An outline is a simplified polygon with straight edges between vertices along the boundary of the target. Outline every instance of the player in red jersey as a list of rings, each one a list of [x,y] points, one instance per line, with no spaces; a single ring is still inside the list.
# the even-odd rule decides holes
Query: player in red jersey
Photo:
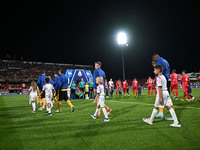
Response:
[[[133,81],[132,80],[133,93],[136,97],[137,96],[138,88],[138,82],[135,77]],[[136,90],[136,95],[135,93]]]
[[[156,94],[157,96],[156,83],[156,76],[153,80],[153,84],[152,89],[154,89],[155,96]],[[155,85],[154,86],[154,84],[155,84]]]
[[[150,97],[150,89],[151,91],[151,98],[153,95],[152,87],[153,83],[153,79],[152,81],[151,77],[149,77],[146,83],[147,85],[148,83],[148,97]]]
[[[177,101],[178,97],[178,79],[179,77],[177,73],[176,75],[176,71],[174,68],[172,71],[172,74],[170,74],[171,80],[171,91],[174,96],[174,100],[175,98]],[[173,90],[174,89],[175,89],[176,95],[175,94]]]
[[[191,102],[192,100],[188,92],[189,86],[189,84],[187,84],[191,81],[190,80],[188,75],[186,75],[186,71],[184,70],[183,69],[181,78],[180,82],[181,82],[184,94],[182,100],[183,102],[186,95],[187,95],[188,98]]]
[[[116,92],[116,96],[117,96],[119,89],[120,86],[121,88],[121,82],[119,78],[118,81],[116,83],[117,91]]]
[[[123,88],[124,96],[126,96],[126,93],[128,86],[127,80],[123,81]]]

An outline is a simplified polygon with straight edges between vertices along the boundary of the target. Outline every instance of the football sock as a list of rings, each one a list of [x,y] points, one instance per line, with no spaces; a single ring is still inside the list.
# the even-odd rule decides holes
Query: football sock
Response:
[[[186,93],[186,94],[189,100],[190,99],[192,98],[190,96],[189,93]]]
[[[184,100],[186,95],[185,92],[182,99]]]
[[[151,96],[153,96],[153,91],[151,89]]]
[[[169,111],[174,121],[174,123],[179,123],[175,112],[174,109],[171,108]]]
[[[104,108],[107,109],[108,108],[109,109],[104,103]]]
[[[59,101],[57,101],[57,105],[59,110],[61,110],[61,102]]]
[[[163,115],[163,108],[161,107],[159,107],[159,114],[162,115]]]
[[[101,106],[99,109],[99,114],[101,111]]]
[[[46,110],[49,114],[49,109],[50,108],[46,107]]]
[[[99,112],[99,109],[97,107],[96,110],[94,114],[95,117]]]
[[[156,114],[158,114],[156,113],[159,111],[154,108],[153,110],[150,118],[153,123],[153,119],[154,120]]]
[[[178,91],[174,91],[176,92],[176,97],[178,97]]]
[[[104,114],[105,118],[108,118],[106,109],[103,107],[102,110]]]
[[[171,89],[172,94],[175,95],[174,91]]]
[[[36,102],[32,103],[32,106],[34,112],[36,107],[35,103]]]
[[[72,104],[70,100],[68,100],[66,101],[69,106],[72,106]]]
[[[148,96],[150,96],[150,91],[148,91]]]
[[[54,102],[50,101],[51,109],[53,107],[53,103]]]
[[[51,113],[51,108],[52,107],[48,108],[48,112]]]
[[[135,94],[134,89],[133,91],[134,96]]]
[[[136,92],[136,97],[138,94],[136,90]]]

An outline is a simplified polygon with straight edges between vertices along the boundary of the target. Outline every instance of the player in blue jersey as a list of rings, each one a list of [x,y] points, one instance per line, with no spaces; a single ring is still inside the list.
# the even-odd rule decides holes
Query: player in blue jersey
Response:
[[[101,63],[102,62],[98,61],[96,62],[95,63],[95,69],[93,74],[94,78],[93,77],[94,89],[94,93],[96,98],[97,86],[98,86],[96,82],[96,78],[99,77],[103,77],[103,85],[105,89],[105,81],[106,77],[105,73],[101,68]],[[111,110],[111,109],[104,104],[104,106],[107,111],[108,115],[110,114]],[[97,114],[98,117],[100,114]],[[100,110],[99,111],[100,113]]]
[[[164,75],[167,81],[167,89],[169,93],[170,96],[171,81],[170,74],[170,66],[167,60],[162,57],[161,58],[158,54],[154,54],[152,57],[152,65],[161,65],[163,68],[162,74]],[[161,118],[165,117],[164,116],[163,113],[163,109],[161,106],[159,109],[159,113],[155,116]],[[169,120],[173,118],[167,118]]]
[[[74,112],[74,107],[69,99],[68,94],[67,96],[68,81],[67,77],[64,75],[64,73],[63,69],[60,69],[59,71],[60,77],[59,75],[60,83],[60,87],[59,98],[57,102],[58,106],[58,110],[55,112],[61,112],[61,102],[62,100],[66,101],[67,104],[71,107],[71,111]]]
[[[39,96],[40,94],[42,91],[44,85],[46,84],[45,79],[46,78],[48,77],[45,75],[45,71],[43,71],[42,75],[39,76],[37,82],[37,86],[39,87]],[[44,105],[46,105],[45,96],[45,92],[43,92],[40,98],[38,95],[38,99],[37,97],[38,101],[38,104],[41,100],[42,101],[41,106],[39,109],[40,110],[42,110]]]

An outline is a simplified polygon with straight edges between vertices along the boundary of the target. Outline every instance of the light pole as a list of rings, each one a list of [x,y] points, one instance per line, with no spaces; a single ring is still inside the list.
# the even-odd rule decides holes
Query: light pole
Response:
[[[122,62],[123,76],[123,80],[125,80],[125,73],[124,60],[124,55],[123,51],[124,49],[124,45],[128,45],[127,42],[127,40],[126,33],[120,32],[119,34],[118,32],[117,41],[118,39],[118,44],[122,46]]]

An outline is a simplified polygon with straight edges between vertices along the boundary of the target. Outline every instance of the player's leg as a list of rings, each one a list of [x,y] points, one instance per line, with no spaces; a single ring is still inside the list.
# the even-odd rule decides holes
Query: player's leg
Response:
[[[151,91],[151,98],[153,95],[152,85],[150,89]]]
[[[117,96],[119,89],[117,86],[116,95]]]
[[[174,96],[175,96],[174,90],[173,92],[175,86],[173,85],[175,84],[171,84],[171,91]]]
[[[36,111],[36,107],[35,100],[32,101],[32,105],[33,111],[31,112],[35,113]]]
[[[106,105],[104,104],[105,100],[103,96],[102,98],[100,95],[98,102],[99,100],[99,104],[102,109],[103,112],[105,117],[102,121],[106,122],[110,121],[108,117],[107,111],[106,110],[104,106]]]
[[[155,107],[154,108],[150,117],[151,118],[143,118],[143,121],[151,125],[153,124],[153,121],[158,111],[158,107],[153,106]]]
[[[150,97],[150,86],[148,86],[148,97]]]
[[[71,111],[74,112],[74,107],[68,97],[67,92],[68,91],[63,91],[64,99],[69,106],[71,107]]]
[[[135,95],[135,87],[133,87],[133,95]]]
[[[181,125],[179,123],[178,119],[174,110],[171,106],[166,106],[166,107],[169,111],[174,121],[174,123],[172,124],[170,124],[170,126],[175,127],[181,127]]]
[[[136,89],[136,96],[138,96],[138,88],[136,86],[135,91]]]

